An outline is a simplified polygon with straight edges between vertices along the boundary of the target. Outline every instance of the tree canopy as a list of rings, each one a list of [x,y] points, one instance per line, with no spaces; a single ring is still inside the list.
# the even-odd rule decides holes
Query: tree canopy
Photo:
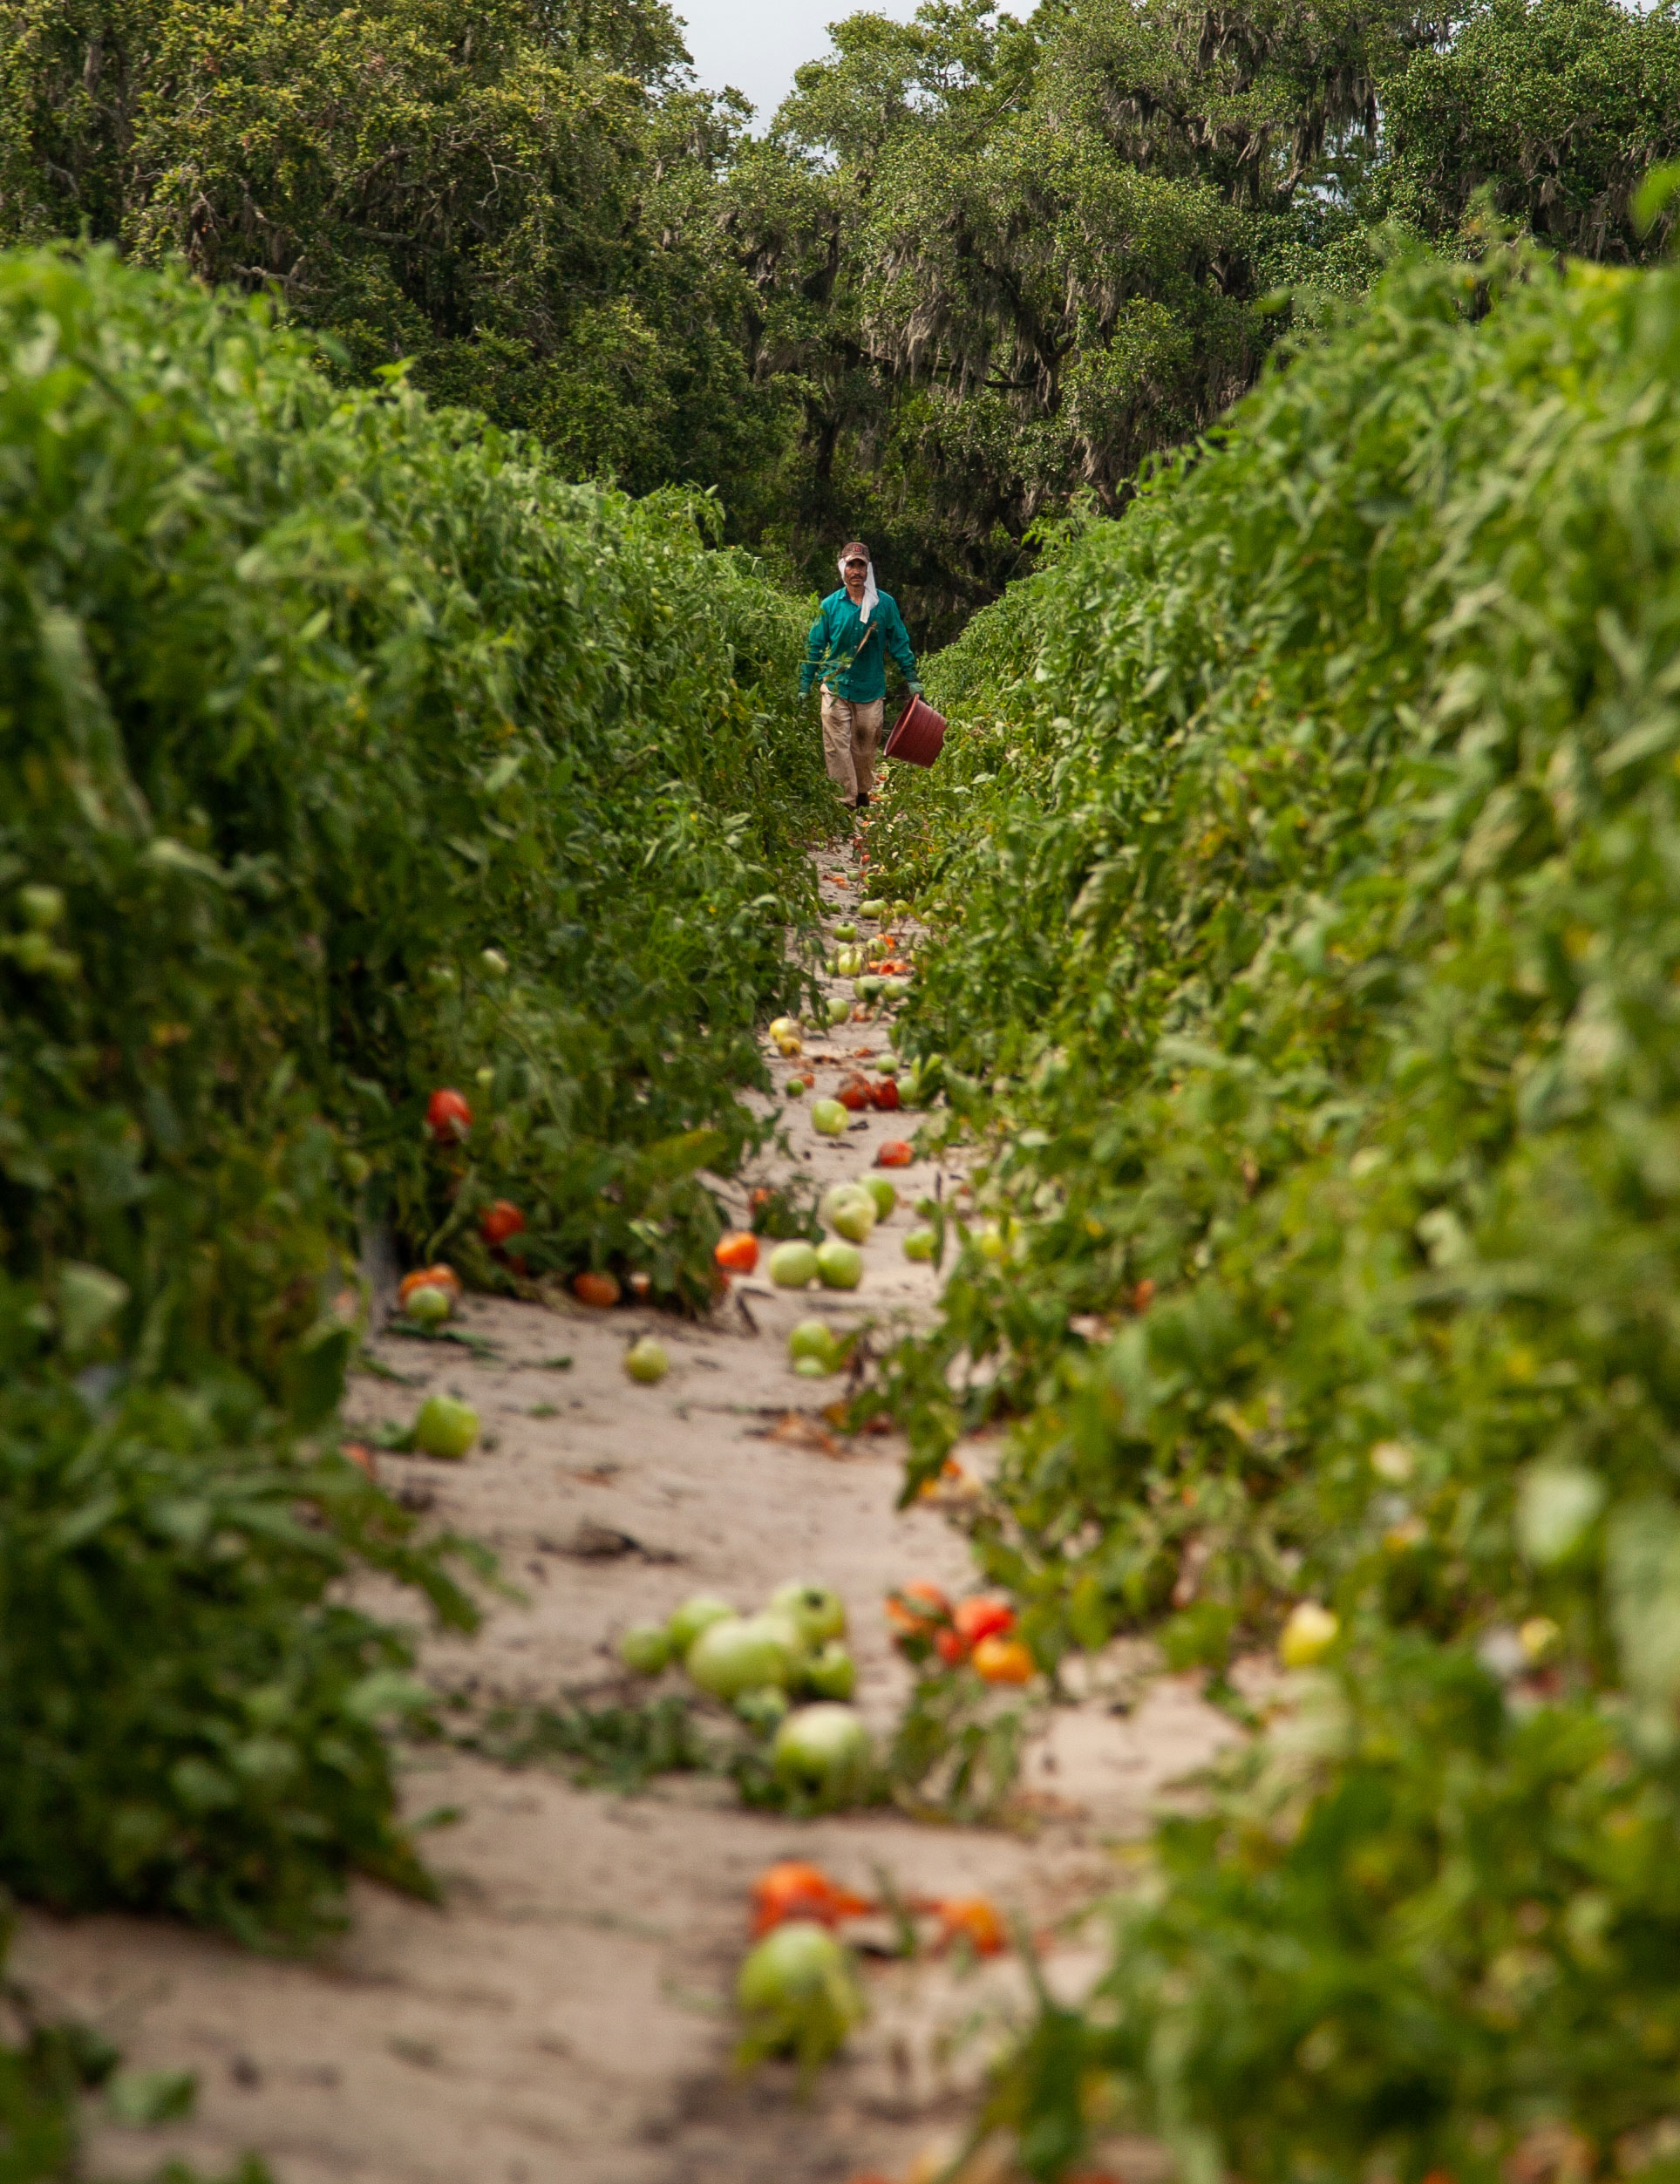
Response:
[[[1081,504],[1118,508],[1144,459],[1207,427],[1252,381],[1281,324],[1364,289],[1394,248],[1473,248],[1501,221],[1561,249],[1630,262],[1664,247],[1663,228],[1641,235],[1630,210],[1640,177],[1680,151],[1680,15],[1673,0],[1641,13],[1610,0],[1484,0],[1440,11],[1414,1],[1046,0],[1024,22],[978,0],[929,0],[908,25],[863,13],[844,18],[760,137],[739,95],[697,88],[674,14],[650,0],[0,0],[0,237],[110,240],[142,262],[180,256],[206,281],[270,288],[350,378],[400,365],[426,391],[536,432],[575,474],[717,489],[733,534],[805,578],[826,577],[836,535],[868,534],[925,635],[945,635],[1030,561],[1044,530]]]

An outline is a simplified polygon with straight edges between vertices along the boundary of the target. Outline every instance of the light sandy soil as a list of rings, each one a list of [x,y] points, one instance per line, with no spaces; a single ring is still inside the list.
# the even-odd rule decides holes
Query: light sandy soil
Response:
[[[506,1770],[464,1752],[420,1752],[406,1768],[408,1809],[460,1808],[459,1822],[428,1838],[446,1896],[440,1909],[359,1887],[350,1932],[307,1961],[265,1961],[189,1929],[129,1919],[25,1920],[12,1968],[47,2007],[97,2023],[139,2068],[191,2066],[201,2085],[191,2121],[144,2135],[102,2126],[92,2151],[99,2174],[137,2178],[174,2153],[211,2169],[254,2147],[288,2184],[836,2184],[872,2171],[894,2176],[958,2126],[999,2031],[1023,2006],[1017,1967],[865,1958],[872,2019],[806,2101],[776,2067],[745,2081],[732,2070],[729,1991],[745,1944],[751,1879],[776,1857],[809,1857],[866,1892],[883,1868],[905,1895],[988,1894],[1046,1941],[1051,1984],[1076,1994],[1100,1962],[1093,1935],[1072,1932],[1071,1916],[1116,1879],[1115,1846],[1137,1838],[1161,1788],[1208,1758],[1230,1730],[1180,1679],[1159,1678],[1121,1711],[1131,1663],[1117,1657],[1079,1705],[1058,1708],[1027,1767],[1041,1819],[1032,1834],[929,1827],[882,1811],[801,1822],[742,1808],[726,1780],[676,1775],[630,1797],[578,1787],[547,1769]],[[496,1356],[384,1337],[374,1351],[407,1385],[357,1378],[349,1410],[363,1424],[411,1416],[425,1389],[449,1388],[480,1410],[486,1440],[462,1466],[382,1455],[381,1477],[429,1499],[432,1514],[489,1542],[524,1599],[495,1602],[477,1639],[426,1642],[425,1667],[441,1683],[505,1699],[628,1697],[611,1647],[621,1630],[704,1589],[752,1608],[789,1576],[832,1585],[849,1606],[863,1709],[885,1729],[908,1688],[880,1616],[884,1589],[920,1575],[960,1588],[970,1574],[963,1537],[937,1508],[895,1512],[903,1450],[896,1437],[835,1438],[815,1415],[835,1387],[791,1375],[785,1333],[814,1309],[851,1323],[930,1312],[935,1277],[901,1255],[909,1202],[960,1179],[925,1163],[896,1175],[904,1205],[870,1240],[857,1295],[789,1297],[752,1276],[709,1324],[684,1325],[638,1308],[600,1314],[476,1297],[462,1317]],[[806,1104],[789,1110],[792,1156],[763,1163],[764,1179],[797,1168],[823,1182],[866,1171],[882,1137],[910,1133],[915,1118],[874,1116],[834,1144],[813,1133]],[[620,1363],[629,1341],[653,1328],[674,1362],[658,1387],[632,1385]],[[809,1048],[835,1057],[881,1047],[880,1026],[853,1022]],[[831,918],[854,896],[824,884]],[[984,1448],[960,1452],[982,1473]]]

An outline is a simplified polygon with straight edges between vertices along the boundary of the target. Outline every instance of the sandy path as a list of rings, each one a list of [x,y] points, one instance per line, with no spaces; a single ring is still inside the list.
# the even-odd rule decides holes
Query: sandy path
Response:
[[[406,1776],[411,1811],[458,1806],[465,1817],[430,1840],[446,1902],[437,1910],[361,1887],[350,1933],[304,1963],[256,1959],[210,1936],[133,1919],[26,1920],[13,1967],[46,2004],[99,2023],[139,2067],[192,2066],[201,2080],[194,2118],[162,2133],[101,2130],[93,2150],[103,2174],[135,2178],[175,2151],[208,2167],[255,2147],[282,2184],[835,2184],[871,2168],[895,2174],[959,2118],[997,2023],[1019,2004],[1015,1968],[998,1962],[962,1978],[943,1964],[868,1964],[873,2020],[806,2104],[774,2070],[744,2083],[731,2070],[730,1987],[745,1942],[745,1897],[753,1874],[778,1855],[812,1857],[864,1888],[881,1866],[910,1894],[987,1892],[1042,1930],[1112,1878],[1112,1842],[1138,1834],[1160,1786],[1207,1757],[1227,1728],[1181,1681],[1164,1678],[1126,1714],[1098,1698],[1059,1711],[1029,1765],[1051,1813],[1033,1837],[928,1827],[881,1812],[800,1823],[742,1809],[726,1781],[673,1776],[628,1798],[455,1752],[419,1754]],[[492,1543],[526,1602],[496,1603],[475,1642],[428,1642],[427,1667],[442,1679],[509,1699],[621,1693],[611,1640],[700,1589],[753,1606],[786,1577],[813,1575],[847,1601],[864,1710],[884,1727],[906,1689],[879,1615],[884,1587],[922,1574],[961,1585],[969,1568],[961,1535],[933,1508],[895,1514],[902,1445],[865,1435],[829,1453],[767,1432],[789,1410],[829,1400],[836,1385],[798,1381],[786,1362],[786,1330],[813,1308],[882,1317],[930,1310],[934,1276],[902,1260],[903,1208],[870,1240],[855,1299],[788,1298],[757,1278],[739,1284],[758,1332],[732,1307],[697,1327],[634,1309],[601,1315],[473,1298],[464,1323],[495,1345],[494,1359],[386,1337],[375,1350],[411,1386],[357,1379],[350,1410],[362,1422],[409,1416],[425,1388],[450,1388],[480,1408],[487,1445],[460,1467],[382,1456],[388,1482],[430,1495],[436,1515]],[[795,1163],[823,1181],[867,1170],[877,1142],[915,1119],[873,1116],[834,1146],[815,1137],[806,1106],[789,1124]],[[626,1343],[656,1326],[674,1368],[655,1389],[629,1385],[620,1366]],[[1051,1977],[1075,1990],[1097,1961],[1077,1940],[1051,1952]],[[848,1023],[817,1052],[880,1049],[879,1027]],[[898,1176],[906,1204],[935,1186],[927,1165]]]

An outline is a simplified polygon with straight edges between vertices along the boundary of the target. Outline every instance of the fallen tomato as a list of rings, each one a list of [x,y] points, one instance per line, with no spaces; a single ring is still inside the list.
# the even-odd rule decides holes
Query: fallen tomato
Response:
[[[876,1165],[884,1167],[900,1167],[910,1165],[913,1158],[912,1149],[908,1142],[900,1140],[888,1140],[883,1141],[877,1150]]]
[[[871,1105],[871,1088],[867,1079],[860,1075],[854,1074],[847,1078],[842,1083],[836,1096],[841,1105],[853,1112],[859,1112]]]
[[[789,1919],[806,1919],[832,1928],[843,1918],[873,1910],[872,1902],[837,1885],[820,1867],[805,1861],[783,1861],[766,1868],[754,1881],[752,1889],[754,1936],[759,1937]]]
[[[962,1940],[979,1956],[990,1956],[1001,1953],[1006,1946],[1006,1936],[1001,1917],[989,1898],[983,1896],[941,1899],[936,1907],[940,1921],[939,1945]]]
[[[467,1405],[446,1395],[434,1394],[427,1397],[417,1415],[411,1434],[415,1446],[426,1455],[443,1460],[459,1460],[466,1457],[478,1438],[480,1425],[478,1414]]]
[[[425,1117],[427,1128],[434,1140],[442,1143],[453,1143],[464,1139],[471,1130],[473,1119],[471,1108],[462,1093],[452,1088],[440,1088],[434,1091],[428,1102]]]
[[[1024,1684],[1032,1680],[1037,1666],[1028,1649],[1019,1639],[994,1636],[981,1640],[974,1648],[972,1664],[983,1679],[990,1683]]]
[[[413,1272],[402,1278],[398,1291],[399,1303],[405,1304],[410,1296],[420,1287],[436,1287],[444,1290],[454,1299],[459,1299],[462,1293],[462,1284],[452,1269],[442,1262]]]
[[[595,1271],[584,1271],[575,1276],[572,1283],[573,1294],[582,1303],[595,1309],[609,1309],[619,1303],[622,1292],[617,1279],[609,1273]]]
[[[718,1266],[729,1272],[750,1274],[756,1269],[758,1259],[758,1238],[750,1231],[727,1232],[715,1247],[714,1258]]]
[[[525,1217],[518,1207],[507,1200],[496,1200],[480,1217],[480,1233],[486,1243],[494,1249],[503,1246],[510,1237],[523,1231],[527,1226]]]
[[[877,1110],[887,1112],[897,1112],[902,1104],[900,1088],[894,1077],[888,1076],[881,1078],[873,1088],[873,1104]]]
[[[1013,1629],[1016,1620],[1015,1611],[1007,1601],[991,1595],[975,1595],[958,1602],[952,1614],[953,1627],[971,1649],[988,1637],[1003,1636]]]

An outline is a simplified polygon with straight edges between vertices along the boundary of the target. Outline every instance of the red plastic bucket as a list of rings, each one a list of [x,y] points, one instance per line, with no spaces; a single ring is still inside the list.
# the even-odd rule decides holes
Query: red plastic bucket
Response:
[[[942,752],[947,721],[920,696],[913,693],[898,718],[884,747],[883,756],[929,768]]]

